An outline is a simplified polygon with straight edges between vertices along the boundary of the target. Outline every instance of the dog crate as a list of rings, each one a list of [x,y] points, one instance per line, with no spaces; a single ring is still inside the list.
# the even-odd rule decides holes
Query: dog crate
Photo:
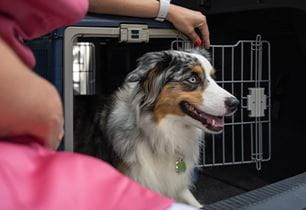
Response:
[[[175,30],[167,23],[160,23],[152,20],[109,16],[88,16],[77,24],[60,29],[39,40],[29,43],[38,58],[37,63],[37,69],[39,73],[54,83],[62,94],[64,100],[65,120],[65,133],[63,150],[74,151],[75,141],[80,135],[73,126],[79,126],[77,130],[82,130],[82,126],[76,120],[74,104],[84,100],[89,100],[89,96],[101,95],[106,96],[110,94],[120,86],[126,74],[135,68],[137,58],[149,51],[191,48],[195,46],[182,34]],[[225,128],[222,134],[205,136],[201,159],[199,167],[221,166],[238,164],[255,163],[258,171],[261,167],[261,163],[271,159],[271,88],[270,45],[268,41],[262,40],[259,34],[254,40],[241,40],[234,44],[218,45],[212,45],[210,50],[212,63],[216,70],[216,77],[219,84],[234,95],[240,100],[240,108],[233,116],[225,118]],[[77,112],[84,112],[84,115],[90,114],[90,108],[79,108]],[[48,70],[42,70],[48,65]]]
[[[270,160],[271,156],[271,109],[270,64],[270,45],[268,41],[262,41],[259,34],[254,40],[242,40],[232,45],[212,45],[211,50],[211,61],[217,71],[216,75],[218,84],[226,89],[238,98],[241,102],[240,107],[234,115],[225,119],[225,128],[222,134],[205,136],[202,157],[199,167],[205,167],[251,163],[255,163],[258,170],[261,170],[261,163]],[[100,48],[108,48],[107,45],[111,45],[112,49],[116,51],[122,47],[131,49],[135,47],[138,49],[137,45],[143,46],[142,42],[149,42],[154,38],[159,40],[166,39],[166,43],[157,50],[172,49],[185,49],[194,47],[194,45],[183,36],[167,29],[159,30],[155,32],[144,25],[134,25],[124,24],[117,28],[112,29],[112,35],[109,28],[82,28],[70,27],[66,29],[65,50],[65,54],[68,59],[65,59],[65,84],[69,84],[65,89],[65,98],[71,98],[71,86],[73,86],[73,95],[87,95],[100,94],[107,95],[116,89],[120,84],[117,79],[113,79],[112,73],[116,78],[120,73],[122,78],[130,71],[134,69],[136,63],[131,64],[131,58],[127,56],[127,52],[117,52],[115,59],[106,61],[100,68],[95,67],[96,60],[94,51],[95,47]],[[73,129],[67,126],[66,133],[66,141],[65,148],[72,151],[74,147],[73,139],[75,139]],[[100,71],[107,72],[103,77],[118,83],[111,86],[109,83],[99,81],[99,75]],[[130,38],[137,34],[147,38],[139,40],[127,39],[125,36],[130,33]],[[65,106],[65,110],[73,110],[73,100],[66,101]],[[123,62],[126,66],[124,71],[120,67],[118,72],[111,72],[118,69],[116,62]],[[98,42],[93,40],[97,39],[97,36],[102,36]],[[96,83],[100,89],[102,85],[102,90],[95,89]],[[66,112],[66,118],[73,115]],[[141,50],[139,56],[146,51]],[[73,50],[72,58],[68,58]],[[117,61],[118,56],[123,60]],[[126,32],[121,32],[124,30],[129,30]],[[137,56],[132,59],[136,60]],[[107,41],[104,37],[108,37]]]
[[[40,73],[54,83],[62,94],[64,100],[65,120],[65,127],[64,150],[74,151],[75,144],[74,140],[78,138],[79,134],[75,134],[74,123],[74,100],[80,100],[81,96],[109,95],[121,85],[127,73],[135,68],[137,58],[149,51],[191,48],[195,46],[182,34],[175,30],[168,24],[145,19],[141,19],[107,16],[88,16],[79,23],[56,31],[41,39],[30,43],[32,48],[39,59],[37,68]],[[254,40],[241,40],[234,44],[219,45],[212,45],[210,50],[212,63],[216,70],[216,77],[219,84],[234,95],[240,100],[240,108],[233,116],[225,118],[225,128],[222,134],[205,136],[201,159],[199,167],[223,166],[239,164],[254,163],[259,171],[262,163],[271,159],[271,91],[270,42],[262,40],[259,34]],[[48,64],[48,71],[42,71],[42,66]],[[85,114],[90,111],[86,110]]]

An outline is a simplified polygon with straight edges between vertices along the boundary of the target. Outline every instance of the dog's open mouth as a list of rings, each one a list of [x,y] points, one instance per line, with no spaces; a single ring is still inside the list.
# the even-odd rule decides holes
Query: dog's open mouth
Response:
[[[215,132],[219,132],[223,129],[224,125],[224,121],[223,117],[219,116],[214,116],[206,113],[198,109],[194,106],[185,101],[184,101],[180,103],[180,104],[182,111],[194,119],[200,121],[207,129],[212,131]]]

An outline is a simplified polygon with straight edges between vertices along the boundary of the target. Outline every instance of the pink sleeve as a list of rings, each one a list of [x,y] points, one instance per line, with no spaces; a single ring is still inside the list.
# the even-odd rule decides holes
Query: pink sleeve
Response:
[[[22,209],[41,210],[65,210],[69,209],[78,210],[100,210],[104,209],[111,210],[160,210],[168,208],[174,202],[169,199],[148,190],[119,173],[107,164],[97,159],[86,156],[64,152],[56,152],[49,150],[34,142],[26,144],[13,143],[12,139],[8,139],[0,141],[0,186],[1,210],[18,210]],[[23,139],[22,142],[27,142],[32,141]]]
[[[31,51],[24,45],[23,40],[30,40],[38,37],[50,32],[55,29],[79,21],[86,13],[88,6],[88,0],[0,0],[0,38],[4,39],[15,51],[25,63],[27,65],[31,68],[35,66],[35,60]]]

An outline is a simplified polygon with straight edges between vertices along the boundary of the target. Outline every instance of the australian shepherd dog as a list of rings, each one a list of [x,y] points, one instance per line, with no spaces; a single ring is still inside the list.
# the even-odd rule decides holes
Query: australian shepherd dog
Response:
[[[172,50],[146,53],[139,59],[137,68],[128,74],[123,84],[112,96],[99,114],[98,127],[117,158],[114,166],[124,174],[152,190],[174,199],[178,202],[186,203],[196,207],[202,206],[195,198],[190,191],[192,173],[198,162],[201,143],[204,133],[217,134],[223,131],[224,124],[223,117],[234,113],[239,103],[236,98],[217,84],[213,79],[215,71],[210,62],[208,52],[202,49],[191,49],[193,50],[178,51]]]

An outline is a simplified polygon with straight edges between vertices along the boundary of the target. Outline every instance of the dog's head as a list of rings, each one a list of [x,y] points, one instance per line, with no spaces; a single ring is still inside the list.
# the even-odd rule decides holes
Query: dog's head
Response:
[[[218,133],[222,131],[224,126],[224,122],[223,117],[232,114],[237,108],[239,101],[232,95],[217,84],[213,79],[215,71],[209,60],[207,51],[196,49],[197,50],[177,51],[173,50],[147,53],[138,60],[138,67],[128,75],[126,81],[136,84],[137,92],[135,99],[139,105],[140,109],[152,112],[156,121],[159,122],[169,115],[174,115],[178,117],[188,125],[192,125],[202,129],[207,132],[212,133]]]

